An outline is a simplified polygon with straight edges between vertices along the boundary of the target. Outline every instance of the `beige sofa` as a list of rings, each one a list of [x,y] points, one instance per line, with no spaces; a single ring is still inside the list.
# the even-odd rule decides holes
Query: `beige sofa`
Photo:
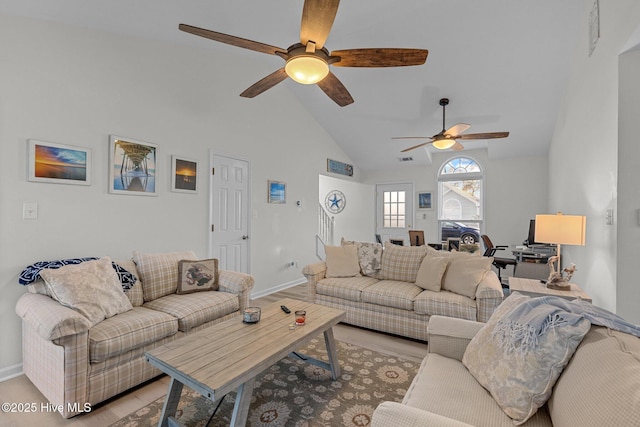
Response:
[[[132,308],[92,325],[84,315],[63,305],[48,295],[47,287],[41,280],[29,285],[30,291],[21,296],[16,305],[16,312],[22,318],[23,332],[23,372],[51,403],[62,408],[61,416],[68,418],[84,411],[94,405],[156,376],[162,373],[146,362],[144,354],[148,350],[196,331],[236,316],[247,306],[254,279],[251,275],[221,270],[217,274],[218,290],[180,294],[176,294],[179,260],[198,260],[194,252],[158,254],[133,254],[138,264],[131,260],[115,261],[119,265],[135,275],[138,279],[133,287],[125,292]]]
[[[341,247],[351,246],[356,248],[356,265],[331,275],[331,266],[336,264],[332,254],[336,247],[329,247],[326,260],[305,266],[302,272],[308,281],[307,286],[308,301],[346,311],[345,323],[420,340],[427,341],[427,327],[430,316],[437,315],[486,322],[503,299],[503,291],[496,274],[491,269],[491,258],[463,253],[453,253],[436,251],[428,246],[405,247],[388,244],[384,246],[373,243],[343,241]]]
[[[556,362],[551,369],[559,369],[559,377],[555,383],[546,376],[540,377],[543,389],[552,394],[541,399],[542,406],[531,417],[521,424],[508,416],[491,393],[480,384],[463,362],[467,347],[473,338],[489,325],[465,320],[433,316],[429,325],[429,351],[402,402],[384,402],[376,408],[372,420],[372,427],[419,426],[460,427],[464,426],[495,427],[519,425],[569,427],[640,426],[640,338],[599,326],[586,326],[586,333],[574,352],[567,352],[568,364]],[[538,361],[548,359],[543,354],[526,363],[533,370]],[[537,398],[529,396],[528,405]]]

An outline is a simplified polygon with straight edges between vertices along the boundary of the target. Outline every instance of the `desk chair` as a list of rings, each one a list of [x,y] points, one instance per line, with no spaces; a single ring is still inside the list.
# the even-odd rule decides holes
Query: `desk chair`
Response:
[[[413,246],[422,246],[425,244],[424,235],[424,231],[422,230],[409,230],[410,245]]]
[[[503,250],[509,247],[507,246],[495,246],[487,235],[481,235],[484,244],[486,249],[483,255],[489,257],[494,257],[493,265],[497,270],[499,280],[503,288],[508,288],[508,285],[504,284],[501,277],[501,270],[510,265],[514,267],[514,272],[517,264],[517,260],[510,258],[502,258],[494,256],[497,250]]]

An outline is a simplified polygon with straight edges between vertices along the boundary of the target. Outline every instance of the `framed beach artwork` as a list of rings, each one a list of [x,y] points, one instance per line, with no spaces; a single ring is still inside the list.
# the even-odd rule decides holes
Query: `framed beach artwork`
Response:
[[[132,139],[111,135],[110,140],[109,173],[109,193],[152,196],[157,196],[156,182],[157,178],[157,145]]]
[[[282,204],[286,203],[286,183],[278,181],[274,181],[268,180],[268,203]]]
[[[197,192],[197,161],[174,155],[172,159],[171,191],[196,194]]]
[[[64,184],[83,185],[90,185],[91,181],[91,151],[90,149],[29,139],[28,142],[28,181]]]
[[[433,192],[422,191],[417,193],[418,197],[418,209],[424,209],[424,210],[433,208],[432,193]]]

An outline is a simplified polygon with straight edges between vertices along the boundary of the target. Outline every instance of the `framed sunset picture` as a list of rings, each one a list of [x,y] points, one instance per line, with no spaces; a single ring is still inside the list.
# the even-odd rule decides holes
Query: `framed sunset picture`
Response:
[[[172,158],[172,173],[171,190],[175,192],[197,193],[197,161],[173,155]]]
[[[28,181],[64,184],[83,185],[90,185],[91,181],[91,151],[90,149],[30,139],[28,142]]]

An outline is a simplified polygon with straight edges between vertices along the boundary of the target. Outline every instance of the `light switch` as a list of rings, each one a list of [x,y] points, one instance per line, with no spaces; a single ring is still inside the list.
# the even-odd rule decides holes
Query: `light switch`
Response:
[[[38,217],[38,204],[36,203],[24,203],[23,206],[23,219],[37,219]]]

